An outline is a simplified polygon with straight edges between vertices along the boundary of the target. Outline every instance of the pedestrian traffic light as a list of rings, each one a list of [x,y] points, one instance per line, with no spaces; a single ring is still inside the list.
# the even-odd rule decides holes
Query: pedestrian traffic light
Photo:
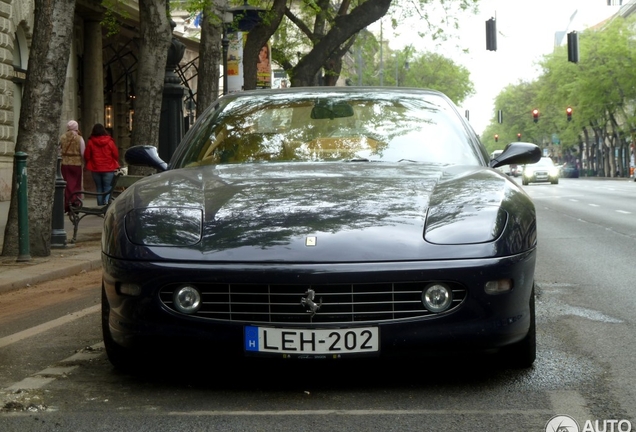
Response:
[[[519,141],[521,140],[521,133],[517,133],[518,142]]]
[[[487,50],[492,51],[497,51],[497,45],[496,22],[494,18],[490,18],[490,19],[486,21],[486,40]]]
[[[538,122],[539,116],[539,110],[537,109],[533,109],[532,112],[533,120],[536,124]]]
[[[571,107],[567,107],[566,109],[567,121],[571,121],[572,119],[572,111],[573,111]]]
[[[495,142],[498,142],[499,136],[500,135],[496,134],[494,136]]]

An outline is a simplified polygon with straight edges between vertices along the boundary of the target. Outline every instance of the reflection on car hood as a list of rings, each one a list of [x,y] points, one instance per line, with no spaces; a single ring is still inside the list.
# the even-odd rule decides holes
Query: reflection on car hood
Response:
[[[394,163],[339,162],[335,163],[311,163],[224,165],[175,170],[155,175],[138,182],[123,193],[108,210],[103,250],[110,256],[135,256],[162,259],[221,261],[252,261],[341,262],[454,258],[479,258],[517,253],[534,246],[534,210],[527,197],[514,183],[489,168],[475,167],[445,167],[406,162]],[[179,230],[162,229],[160,224],[178,224],[179,217],[166,222],[158,219],[170,208],[181,208],[180,215],[202,215],[200,238],[187,244],[176,239]],[[128,230],[155,230],[153,236],[132,234],[133,238],[155,238],[144,246],[115,238],[124,229],[109,228],[145,208],[161,208],[156,221],[135,224],[129,220]],[[517,229],[514,240],[501,239],[506,220],[508,212],[501,210],[512,205],[530,208],[530,212],[519,211],[507,229]],[[182,209],[199,209],[194,212]]]

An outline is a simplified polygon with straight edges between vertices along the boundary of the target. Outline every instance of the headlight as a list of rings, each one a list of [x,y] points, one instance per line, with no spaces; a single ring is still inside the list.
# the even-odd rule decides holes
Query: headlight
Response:
[[[429,209],[425,229],[424,237],[427,242],[437,244],[475,244],[495,241],[501,235],[508,219],[508,213],[500,207],[491,205],[478,206],[463,206],[459,207],[439,206]]]
[[[557,177],[559,174],[559,169],[555,167],[549,171],[549,175],[552,177]]]
[[[173,303],[176,309],[181,312],[187,314],[193,314],[199,309],[201,302],[201,296],[199,292],[195,287],[188,285],[184,285],[175,290],[173,297]]]
[[[131,210],[125,217],[125,227],[126,233],[131,242],[135,244],[149,246],[190,246],[200,242],[202,234],[202,210],[190,208],[158,207],[149,207]]]
[[[422,296],[422,301],[426,309],[434,313],[439,313],[448,309],[452,302],[452,290],[446,284],[440,283],[429,284],[423,291]]]

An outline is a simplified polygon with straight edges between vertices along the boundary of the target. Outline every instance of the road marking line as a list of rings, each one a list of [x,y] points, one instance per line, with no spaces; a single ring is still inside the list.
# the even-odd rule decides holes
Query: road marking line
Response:
[[[33,377],[28,377],[19,382],[16,383],[5,389],[4,390],[8,391],[27,390],[39,389],[43,387],[56,379],[57,378],[51,377],[31,376]]]
[[[15,393],[22,390],[33,390],[40,389],[59,378],[65,376],[80,367],[75,364],[70,366],[56,366],[48,367],[32,375],[1,390],[0,393],[11,393],[3,396],[10,398],[5,400],[0,399],[0,408],[11,400],[16,400],[23,393]],[[87,361],[103,354],[104,345],[103,341],[95,344],[90,347],[92,351],[83,351],[75,354],[59,362],[60,364],[81,361]]]
[[[579,202],[579,200],[575,199],[571,199],[568,201],[575,202]]]
[[[620,210],[616,210],[616,212],[624,214],[631,214],[631,212],[627,211]]]
[[[0,349],[14,343],[39,334],[54,328],[71,322],[90,314],[98,312],[102,309],[100,305],[96,305],[67,315],[31,328],[5,337],[0,338]]]
[[[490,415],[495,416],[515,414],[516,415],[545,415],[547,420],[554,415],[553,411],[544,409],[531,409],[485,410],[448,409],[430,410],[355,410],[335,410],[292,410],[274,411],[270,410],[264,411],[200,411],[170,412],[167,415],[178,416],[287,416],[325,416],[338,415],[361,416],[392,415]]]
[[[587,204],[590,206],[595,207],[599,207],[599,205],[595,204]]]

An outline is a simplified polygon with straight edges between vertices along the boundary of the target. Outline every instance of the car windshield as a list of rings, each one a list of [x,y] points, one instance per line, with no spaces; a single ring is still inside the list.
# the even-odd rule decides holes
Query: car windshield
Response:
[[[220,107],[206,111],[186,136],[171,163],[173,168],[218,164],[268,162],[369,161],[402,162],[423,162],[448,165],[463,164],[481,164],[483,159],[475,139],[452,105],[444,98],[434,93],[422,93],[412,97],[408,93],[342,92],[283,91],[251,95],[247,92],[221,103]]]
[[[536,166],[553,167],[554,165],[554,163],[551,158],[547,157],[543,157],[534,165]]]

